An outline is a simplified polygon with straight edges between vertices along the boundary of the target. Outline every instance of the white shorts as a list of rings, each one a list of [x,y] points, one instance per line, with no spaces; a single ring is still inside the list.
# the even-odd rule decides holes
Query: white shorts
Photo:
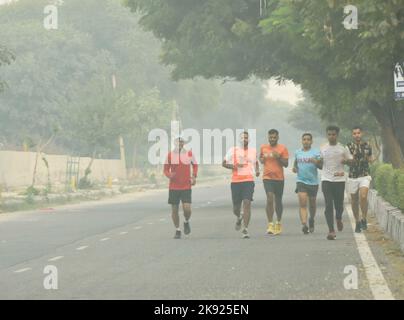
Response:
[[[347,185],[347,192],[350,194],[356,194],[360,188],[368,188],[369,190],[370,184],[371,180],[372,182],[372,177],[370,176],[363,176],[365,177],[353,178],[348,178]]]

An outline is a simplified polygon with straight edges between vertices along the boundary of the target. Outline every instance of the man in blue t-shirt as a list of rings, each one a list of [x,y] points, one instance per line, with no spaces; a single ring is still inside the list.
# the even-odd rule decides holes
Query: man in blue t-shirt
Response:
[[[314,232],[314,220],[316,212],[316,199],[319,186],[318,171],[322,166],[320,150],[311,148],[313,141],[312,134],[308,133],[304,133],[302,139],[303,149],[298,149],[295,153],[295,159],[293,168],[293,172],[297,174],[297,181],[296,192],[298,194],[300,209],[300,217],[302,224],[302,230],[304,234],[306,234]],[[308,216],[307,207],[307,203],[309,203],[309,209],[310,213],[309,226],[307,226],[307,220]]]

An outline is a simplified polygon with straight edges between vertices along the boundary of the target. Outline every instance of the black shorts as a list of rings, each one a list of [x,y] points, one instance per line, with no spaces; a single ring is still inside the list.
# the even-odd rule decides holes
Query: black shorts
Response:
[[[319,186],[320,185],[311,185],[305,184],[301,182],[297,182],[295,192],[298,193],[307,193],[309,197],[316,197],[318,192]]]
[[[241,204],[243,200],[248,200],[253,201],[253,196],[255,185],[256,184],[252,181],[246,181],[248,182],[231,183],[232,201],[234,206],[235,205],[239,205]]]
[[[182,190],[171,190],[170,188],[169,192],[169,196],[168,203],[172,205],[179,205],[180,201],[182,201],[182,203],[192,203],[192,189]]]
[[[263,180],[264,187],[266,194],[270,193],[274,193],[276,197],[281,197],[283,196],[284,188],[284,180]]]

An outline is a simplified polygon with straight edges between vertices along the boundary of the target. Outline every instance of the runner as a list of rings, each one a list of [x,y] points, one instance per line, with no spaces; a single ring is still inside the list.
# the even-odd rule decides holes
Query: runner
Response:
[[[232,176],[231,188],[233,207],[233,212],[236,217],[236,230],[239,231],[243,221],[244,226],[242,232],[242,238],[247,239],[249,238],[248,228],[251,216],[251,203],[253,200],[253,195],[255,186],[254,179],[254,170],[257,177],[260,175],[259,168],[259,164],[257,160],[256,151],[254,148],[249,148],[249,137],[248,132],[244,132],[240,135],[242,147],[234,147],[229,150],[225,157],[222,164],[224,168],[231,169],[233,173]],[[241,217],[241,206],[243,203],[243,217]]]
[[[279,138],[279,132],[272,128],[268,133],[268,138],[269,144],[265,144],[261,146],[260,155],[260,162],[264,165],[263,182],[267,198],[266,211],[268,223],[267,233],[276,235],[282,233],[282,227],[281,223],[283,208],[282,200],[284,188],[284,168],[288,167],[288,160],[289,156],[287,148],[283,144],[278,144]],[[274,201],[275,203],[275,209],[277,217],[277,221],[275,225],[273,222],[274,208]]]
[[[373,162],[372,149],[368,143],[362,140],[362,130],[358,125],[352,129],[353,141],[348,144],[347,146],[353,158],[353,162],[350,168],[347,186],[348,191],[351,195],[352,202],[351,200],[352,209],[356,222],[355,232],[359,233],[363,230],[367,230],[368,194],[370,183],[372,179],[370,175],[369,163]],[[362,213],[362,219],[360,219],[359,210],[359,205]]]
[[[175,139],[175,149],[168,154],[164,167],[164,173],[169,179],[169,197],[168,202],[172,207],[172,219],[176,229],[174,239],[181,239],[181,230],[179,226],[180,222],[179,213],[179,205],[181,200],[183,209],[185,221],[184,224],[184,234],[187,235],[191,232],[190,224],[192,196],[192,188],[196,183],[197,174],[198,170],[198,166],[193,156],[192,151],[185,150],[184,145],[184,139],[180,136]],[[191,165],[192,167],[192,178],[191,175]]]
[[[334,206],[338,231],[342,231],[343,229],[342,215],[344,210],[344,201],[345,183],[346,179],[344,169],[345,164],[349,165],[352,159],[352,156],[348,149],[337,141],[340,130],[338,126],[330,126],[326,128],[328,143],[321,148],[321,154],[323,167],[322,176],[322,189],[324,196],[326,208],[325,209],[325,215],[329,231],[327,238],[329,240],[335,240],[336,236],[334,226]]]
[[[295,152],[295,159],[293,168],[293,172],[297,174],[297,178],[296,193],[298,193],[300,211],[300,217],[302,225],[302,230],[304,234],[313,233],[314,231],[314,226],[316,210],[316,199],[319,186],[318,173],[318,169],[321,169],[320,150],[312,148],[313,138],[311,133],[304,133],[302,136],[302,142],[303,148],[299,149]],[[310,213],[309,226],[307,226],[307,220],[308,216],[307,207],[307,203],[309,203],[309,209]]]

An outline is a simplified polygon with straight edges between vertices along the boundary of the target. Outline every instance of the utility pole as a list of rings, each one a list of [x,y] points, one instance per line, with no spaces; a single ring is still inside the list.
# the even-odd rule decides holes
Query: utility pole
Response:
[[[125,177],[126,180],[127,178],[127,172],[126,163],[125,150],[124,141],[122,135],[119,136],[120,153],[120,157],[122,165],[124,169]],[[112,86],[115,93],[116,89],[117,83],[115,74],[113,74],[112,77]]]

